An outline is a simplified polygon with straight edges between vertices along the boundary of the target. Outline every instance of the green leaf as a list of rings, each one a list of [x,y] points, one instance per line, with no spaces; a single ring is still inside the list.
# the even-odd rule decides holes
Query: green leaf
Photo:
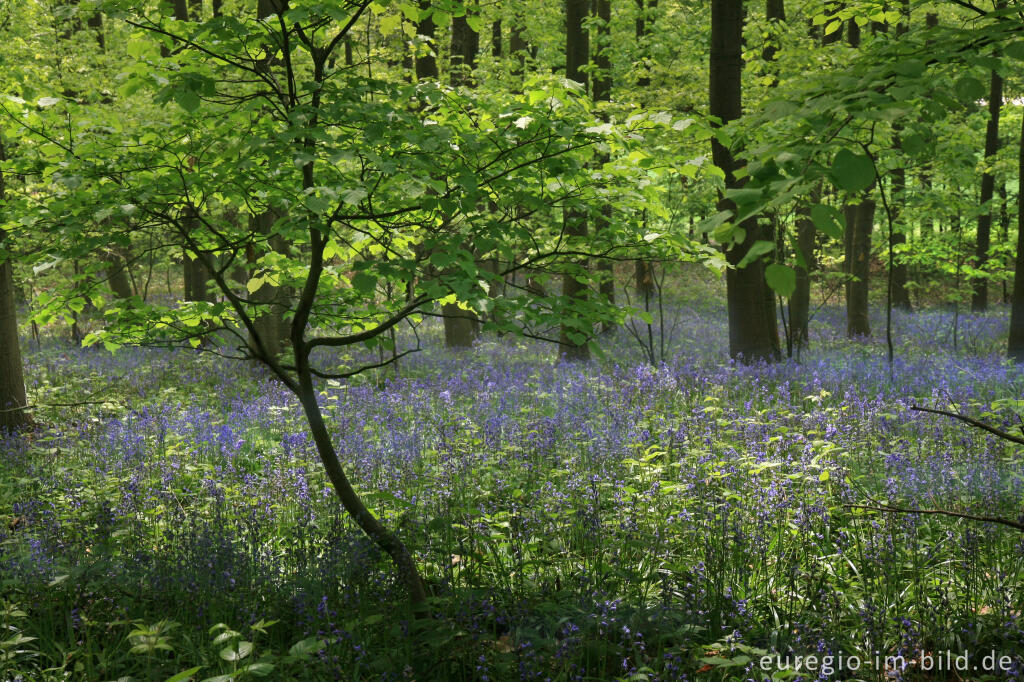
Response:
[[[234,645],[228,646],[222,649],[219,654],[221,658],[227,661],[239,661],[249,656],[252,652],[254,646],[252,642],[246,641],[241,641]]]
[[[390,34],[401,27],[403,16],[400,14],[392,14],[381,19],[380,24],[380,32],[384,35]]]
[[[785,298],[791,297],[796,287],[796,272],[788,266],[773,263],[768,266],[765,271],[765,279],[768,284],[776,293]]]
[[[907,59],[898,63],[895,67],[896,73],[909,78],[918,78],[923,75],[927,67],[926,63],[922,60],[918,59]]]
[[[986,95],[986,89],[982,82],[975,78],[970,76],[963,76],[955,83],[955,92],[958,98],[965,104],[971,104],[982,98]]]
[[[850,192],[857,192],[867,189],[874,182],[875,176],[873,161],[867,156],[853,153],[847,149],[842,149],[836,154],[831,167],[831,175],[837,187]]]
[[[200,98],[195,92],[188,88],[180,87],[174,90],[174,100],[181,108],[190,113],[196,110],[200,105]]]
[[[202,669],[202,666],[197,666],[186,670],[182,671],[165,680],[165,682],[184,682],[194,677],[196,673]]]
[[[837,240],[841,240],[843,236],[845,220],[842,214],[835,208],[827,205],[819,204],[815,204],[810,207],[810,213],[811,219],[817,229],[829,236]]]
[[[341,197],[344,202],[349,205],[357,205],[369,195],[365,188],[357,187],[341,193]]]
[[[741,268],[745,267],[756,260],[763,255],[772,252],[775,248],[775,242],[767,240],[759,240],[754,243],[738,264],[737,267]]]
[[[357,291],[363,294],[370,294],[375,290],[378,278],[365,272],[357,272],[351,279],[352,286]]]
[[[296,657],[305,657],[317,652],[323,648],[323,645],[319,639],[315,637],[310,637],[294,643],[289,651],[289,655]]]
[[[1024,41],[1017,41],[1006,45],[1003,49],[1003,51],[1006,56],[1016,60],[1024,60]]]
[[[266,677],[273,671],[274,665],[267,662],[256,662],[258,663],[253,663],[243,668],[243,671],[258,677]]]

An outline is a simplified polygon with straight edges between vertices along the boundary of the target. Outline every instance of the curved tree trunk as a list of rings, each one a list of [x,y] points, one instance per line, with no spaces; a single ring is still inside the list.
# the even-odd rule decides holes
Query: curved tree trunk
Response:
[[[321,461],[343,507],[367,536],[391,558],[397,569],[399,579],[405,589],[412,604],[417,607],[425,604],[427,596],[424,584],[411,554],[403,542],[386,528],[380,522],[364,504],[345,474],[322,416],[313,385],[311,374],[307,371],[299,374],[298,395]]]

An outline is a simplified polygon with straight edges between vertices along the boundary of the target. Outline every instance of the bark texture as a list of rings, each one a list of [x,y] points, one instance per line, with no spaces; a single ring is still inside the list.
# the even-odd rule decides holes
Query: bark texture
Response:
[[[590,49],[588,32],[585,28],[589,4],[588,0],[566,0],[566,77],[587,86],[588,78],[585,68],[589,60]],[[572,361],[583,361],[590,359],[589,347],[585,341],[581,343],[577,336],[580,332],[571,325],[563,324],[560,331],[560,355],[562,359]],[[586,237],[588,233],[588,225],[585,213],[578,211],[566,211],[564,217],[566,235],[578,237]],[[587,286],[579,282],[573,274],[567,272],[562,279],[563,297],[587,300],[590,291]]]
[[[756,219],[749,219],[739,226],[745,230],[745,238],[729,248],[726,255],[731,266],[727,272],[727,298],[731,357],[747,362],[778,360],[780,356],[779,341],[772,295],[764,279],[765,266],[761,258],[741,269],[736,267],[755,242],[765,238],[765,232]],[[744,17],[743,0],[711,0],[711,36],[709,81],[710,113],[724,124],[739,118],[742,113],[742,40]],[[730,189],[743,186],[735,174],[739,165],[731,150],[714,137],[712,143],[713,162],[725,172],[725,186]],[[719,202],[719,210],[735,210],[734,203],[723,197]]]

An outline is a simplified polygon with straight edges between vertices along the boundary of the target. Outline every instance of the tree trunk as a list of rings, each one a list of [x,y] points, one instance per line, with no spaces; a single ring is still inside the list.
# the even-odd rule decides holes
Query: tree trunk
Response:
[[[524,27],[521,19],[517,19],[510,32],[509,41],[509,54],[514,60],[512,75],[520,79],[525,74],[525,65],[526,59],[529,53],[529,46],[524,37]]]
[[[653,23],[653,18],[649,12],[657,5],[657,0],[636,0],[638,11],[635,26],[635,33],[637,45],[644,65],[637,81],[638,88],[645,89],[649,87],[651,83],[649,65],[649,50],[648,39]],[[652,265],[644,260],[637,260],[634,269],[634,278],[638,293],[647,303],[654,294],[654,281]],[[647,215],[645,210],[643,214],[644,227],[646,230],[646,221]]]
[[[893,250],[901,253],[901,247],[906,244],[907,238],[905,231],[906,227],[901,220],[905,205],[906,183],[906,170],[902,166],[893,170],[892,192],[893,212],[894,229],[892,235]],[[892,306],[908,313],[913,309],[908,288],[908,269],[906,263],[901,258],[892,265]],[[900,142],[897,138],[897,147]]]
[[[583,84],[585,90],[589,79],[585,69],[589,60],[589,36],[585,26],[588,13],[588,0],[566,0],[566,78]],[[579,338],[581,331],[568,324],[562,324],[560,332],[560,355],[563,360],[576,361],[589,360],[590,354],[587,341]],[[586,237],[588,233],[587,216],[581,211],[574,210],[565,212],[563,217],[566,234],[573,237]],[[574,298],[585,301],[589,296],[589,288],[578,281],[572,273],[565,273],[562,278],[563,296],[567,299]],[[590,336],[583,331],[581,336]],[[586,268],[587,264],[583,262],[581,266]]]
[[[470,26],[465,16],[453,17],[451,28],[451,52],[449,79],[452,86],[472,86],[474,81],[474,73],[479,47],[479,36]],[[479,335],[480,321],[475,312],[462,309],[455,302],[442,306],[445,344],[448,349],[461,349],[471,347]],[[464,244],[465,249],[472,250],[472,245]],[[470,12],[470,6],[467,2],[466,12]]]
[[[599,22],[597,26],[592,97],[595,104],[610,101],[613,82],[612,77],[610,53],[611,47],[610,25],[611,21],[611,0],[594,0],[593,7],[594,13]],[[614,263],[608,259],[600,259],[597,264],[600,277],[599,291],[603,298],[613,305],[615,301]],[[612,205],[606,202],[601,208],[595,224],[595,234],[599,235],[609,227],[612,213]],[[606,164],[609,158],[606,153],[599,153],[597,159],[598,164]],[[607,114],[599,111],[598,116],[603,120],[607,120]],[[608,332],[614,327],[610,325],[604,327],[603,331]]]
[[[991,235],[992,214],[991,205],[994,194],[995,180],[991,166],[999,149],[999,125],[1003,94],[1003,81],[997,72],[992,70],[990,80],[989,103],[989,120],[987,125],[984,155],[984,171],[981,182],[980,201],[983,211],[978,217],[975,256],[975,267],[983,270],[988,261]],[[972,311],[983,312],[988,308],[988,278],[980,277],[973,280]]]
[[[1008,347],[1008,357],[1019,363],[1024,363],[1024,229],[1018,228],[1018,234],[1011,311],[1010,327]],[[1022,124],[1019,143],[1018,178],[1018,198],[1017,208],[1018,226],[1024,225],[1024,118]]]
[[[495,59],[499,59],[503,53],[503,41],[502,22],[500,18],[492,22],[491,47],[491,54]]]
[[[729,248],[726,254],[730,267],[727,272],[727,298],[731,357],[747,362],[763,360],[773,362],[780,358],[779,341],[773,299],[764,277],[765,266],[761,258],[741,269],[735,267],[744,257],[755,242],[764,239],[766,235],[755,217],[740,224],[746,233],[743,240]],[[742,0],[711,0],[711,38],[709,79],[710,113],[724,124],[739,118],[742,113],[742,40],[744,17]],[[743,183],[734,175],[739,167],[732,151],[712,137],[712,153],[714,164],[724,171],[726,189],[740,188]],[[735,203],[722,197],[719,202],[719,210],[735,210]]]
[[[273,358],[281,353],[288,338],[288,326],[284,319],[284,313],[288,307],[288,295],[285,288],[264,282],[249,298],[262,307],[262,313],[256,316],[253,322],[263,346],[263,350]],[[280,236],[269,236],[274,225],[279,218],[278,214],[271,209],[251,218],[251,231],[260,235],[268,236],[267,247],[277,251],[285,251],[285,245]],[[254,339],[250,339],[250,347],[253,353],[259,355]],[[255,261],[255,253],[252,253],[252,260]]]
[[[796,270],[796,287],[789,304],[790,320],[790,332],[794,345],[799,349],[806,348],[809,338],[810,284],[810,272],[814,270],[816,229],[810,218],[808,205],[801,205],[797,219],[797,244],[803,265],[798,262]]]
[[[107,284],[116,297],[123,300],[129,298],[133,295],[132,289],[127,270],[127,266],[123,257],[114,251],[110,251],[103,255],[103,259],[107,264],[105,269],[107,277]]]
[[[467,15],[452,17],[451,32],[450,74],[452,85],[464,85],[468,86],[473,84],[473,74],[479,49],[479,34],[469,26]],[[466,11],[469,12],[471,5],[467,3]]]
[[[853,223],[850,242],[850,274],[853,278],[849,285],[847,301],[847,335],[852,338],[870,335],[869,308],[869,296],[871,237],[873,227],[876,204],[873,199],[865,199],[853,207]],[[851,227],[848,223],[847,230]]]
[[[433,42],[435,35],[435,25],[432,14],[427,14],[417,24],[417,35],[427,38],[426,52],[422,54],[418,53],[415,62],[416,75],[418,80],[435,79],[439,76]],[[431,9],[429,0],[420,0],[420,12]]]
[[[15,429],[24,427],[32,423],[26,409],[27,403],[18,333],[17,315],[12,263],[2,255],[6,232],[0,229],[0,429]],[[7,160],[2,138],[0,141],[0,208],[6,200],[6,187],[2,164]]]
[[[403,585],[413,605],[418,607],[424,605],[427,597],[425,588],[411,553],[400,539],[383,526],[364,504],[348,479],[339,460],[330,435],[323,420],[310,373],[306,371],[299,375],[298,395],[320,458],[335,491],[344,508],[366,535],[391,558],[397,568],[399,579]]]

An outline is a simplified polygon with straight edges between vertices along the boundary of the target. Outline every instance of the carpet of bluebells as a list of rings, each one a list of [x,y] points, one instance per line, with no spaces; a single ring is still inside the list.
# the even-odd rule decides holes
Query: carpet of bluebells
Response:
[[[727,361],[724,315],[710,304],[682,306],[670,336],[671,358],[659,366],[644,365],[627,335],[603,340],[609,357],[588,366],[554,365],[550,346],[492,337],[465,353],[423,352],[404,359],[397,375],[389,371],[321,385],[321,397],[338,450],[367,502],[411,546],[433,594],[429,618],[412,617],[387,561],[344,515],[326,481],[295,400],[260,368],[196,352],[125,348],[114,355],[52,341],[24,342],[29,391],[41,405],[36,431],[0,438],[0,679],[164,680],[172,679],[389,680],[646,680],[918,679],[914,665],[832,673],[785,670],[786,662],[807,654],[917,657],[927,652],[997,651],[1013,664],[992,676],[953,674],[946,679],[1024,679],[1024,534],[1008,527],[940,516],[886,514],[842,505],[877,502],[1018,518],[1024,515],[1024,456],[1006,442],[947,418],[910,411],[911,404],[960,410],[1007,429],[1019,429],[1024,372],[1002,359],[1007,314],[958,318],[955,351],[952,313],[926,312],[895,317],[895,365],[887,365],[879,319],[874,340],[846,341],[842,313],[824,308],[812,322],[811,348],[800,359],[771,366],[740,366]],[[766,653],[783,663],[761,670]]]

